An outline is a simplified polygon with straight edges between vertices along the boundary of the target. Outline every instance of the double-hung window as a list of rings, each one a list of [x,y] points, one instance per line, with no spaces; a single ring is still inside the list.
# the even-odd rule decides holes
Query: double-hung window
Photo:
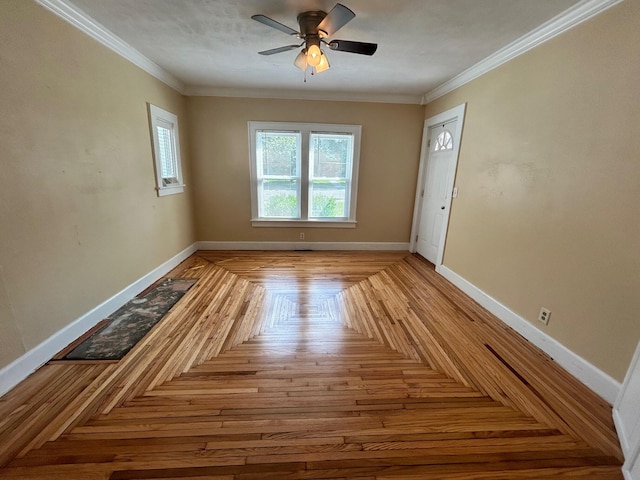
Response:
[[[251,170],[252,220],[253,226],[312,226],[355,227],[356,217],[357,182],[361,127],[357,125],[348,125],[266,122],[249,122]]]
[[[149,104],[149,112],[152,136],[156,178],[156,185],[158,196],[168,195],[183,192],[184,188],[182,177],[179,141],[178,121],[177,116],[154,105]]]

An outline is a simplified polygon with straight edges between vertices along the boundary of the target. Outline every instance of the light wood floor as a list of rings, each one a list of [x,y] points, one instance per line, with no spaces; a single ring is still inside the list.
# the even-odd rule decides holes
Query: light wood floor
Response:
[[[611,419],[611,408],[548,358],[434,272],[433,267],[415,255],[391,252],[200,252],[185,261],[169,276],[199,279],[192,289],[124,359],[115,363],[50,362],[0,400],[0,477],[51,479],[202,479],[227,480],[272,479],[456,479],[620,479],[620,450]]]

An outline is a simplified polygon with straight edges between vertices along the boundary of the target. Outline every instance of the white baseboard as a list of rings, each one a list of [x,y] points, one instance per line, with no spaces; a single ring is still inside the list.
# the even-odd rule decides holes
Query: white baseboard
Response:
[[[214,241],[201,241],[196,244],[198,250],[307,250],[321,250],[325,251],[334,250],[346,250],[351,251],[360,250],[383,251],[409,251],[409,242],[306,242],[302,241],[296,242],[258,242],[242,241],[236,242]]]
[[[0,370],[0,396],[5,394],[41,366],[52,358],[56,354],[87,331],[167,273],[191,255],[196,251],[196,244],[193,244],[156,268],[131,284],[118,293],[83,315],[11,363]]]
[[[621,388],[621,384],[607,374],[585,360],[514,312],[444,265],[440,265],[436,270],[444,277],[497,317],[550,356],[562,367],[609,403],[614,404]]]

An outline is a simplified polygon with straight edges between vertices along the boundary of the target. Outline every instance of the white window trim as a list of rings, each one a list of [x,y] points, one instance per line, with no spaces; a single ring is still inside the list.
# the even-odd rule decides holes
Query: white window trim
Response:
[[[149,115],[152,139],[155,174],[156,178],[156,188],[158,196],[163,196],[182,193],[185,186],[183,182],[180,149],[178,119],[176,115],[152,104],[148,104],[149,110]],[[157,130],[157,126],[168,127],[171,133],[172,146],[176,161],[177,179],[177,184],[163,185],[159,140]]]
[[[358,125],[307,123],[276,122],[248,121],[251,185],[251,222],[253,227],[306,227],[341,228],[356,228],[356,215],[361,133],[362,127]],[[325,219],[307,218],[307,199],[304,193],[301,205],[301,219],[267,218],[259,217],[258,196],[258,178],[256,152],[256,132],[260,130],[291,131],[300,132],[302,137],[301,186],[301,191],[309,192],[309,138],[311,133],[348,133],[353,135],[353,151],[349,205],[349,216],[342,219],[331,218]]]

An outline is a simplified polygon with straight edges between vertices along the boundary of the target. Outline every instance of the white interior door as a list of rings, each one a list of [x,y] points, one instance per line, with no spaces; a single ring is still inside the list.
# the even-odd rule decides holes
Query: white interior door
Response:
[[[438,263],[438,255],[442,249],[445,236],[443,231],[446,227],[449,214],[451,192],[456,165],[454,150],[454,135],[456,131],[457,119],[451,122],[433,127],[429,130],[428,152],[425,181],[422,195],[416,249],[418,253],[434,264]]]

